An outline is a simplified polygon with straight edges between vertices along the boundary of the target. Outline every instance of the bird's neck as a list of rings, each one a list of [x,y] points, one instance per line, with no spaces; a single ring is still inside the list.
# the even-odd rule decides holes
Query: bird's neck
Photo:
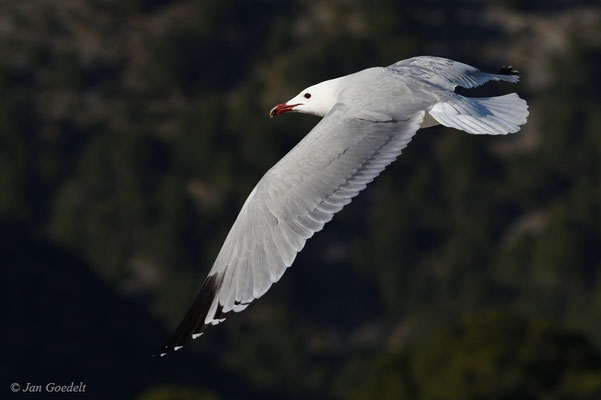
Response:
[[[345,77],[341,77],[325,81],[320,83],[318,88],[319,92],[319,98],[321,99],[320,106],[316,111],[315,114],[322,117],[326,115],[338,101],[340,93],[343,87],[342,82]]]

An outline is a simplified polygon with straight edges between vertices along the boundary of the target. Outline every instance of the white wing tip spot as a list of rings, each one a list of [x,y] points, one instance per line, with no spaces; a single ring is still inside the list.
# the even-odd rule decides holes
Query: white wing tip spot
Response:
[[[183,347],[184,346],[175,346],[174,349],[174,351],[177,351]]]
[[[226,318],[221,318],[223,319],[214,319],[209,322],[212,326],[214,326],[226,320],[224,319]]]
[[[201,336],[202,335],[202,331],[201,333],[194,333],[191,335],[192,339],[195,339]]]

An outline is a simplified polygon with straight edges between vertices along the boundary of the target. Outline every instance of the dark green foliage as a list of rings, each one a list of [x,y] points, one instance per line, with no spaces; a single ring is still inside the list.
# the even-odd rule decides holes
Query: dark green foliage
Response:
[[[494,312],[475,317],[471,316],[442,327],[425,339],[404,351],[383,356],[375,361],[371,373],[358,391],[350,397],[356,399],[455,399],[595,399],[601,395],[601,356],[582,334],[562,330],[536,318],[526,319],[510,313]]]

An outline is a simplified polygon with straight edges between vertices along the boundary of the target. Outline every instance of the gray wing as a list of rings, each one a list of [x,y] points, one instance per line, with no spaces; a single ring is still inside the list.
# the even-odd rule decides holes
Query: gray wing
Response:
[[[199,336],[207,325],[215,325],[223,320],[223,314],[230,311],[242,311],[253,300],[262,296],[272,284],[278,281],[311,236],[322,228],[339,211],[401,153],[417,130],[424,116],[424,111],[415,112],[402,120],[387,118],[381,122],[358,118],[349,118],[349,115],[358,115],[343,104],[338,104],[314,128],[303,140],[265,174],[248,197],[231,229],[199,294],[181,323],[163,350],[163,354],[173,349],[177,350],[186,342]]]
[[[479,86],[489,81],[506,81],[514,83],[520,81],[516,71],[512,70],[511,67],[504,67],[496,74],[491,74],[483,72],[474,67],[455,61],[439,57],[425,56],[419,56],[400,61],[389,66],[387,68],[393,72],[416,79],[421,80],[452,91],[457,86],[468,88]]]

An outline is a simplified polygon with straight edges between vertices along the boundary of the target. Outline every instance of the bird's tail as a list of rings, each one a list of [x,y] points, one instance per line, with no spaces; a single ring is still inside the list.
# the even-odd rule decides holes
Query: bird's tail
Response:
[[[458,95],[449,100],[438,103],[429,111],[430,115],[442,125],[465,131],[471,134],[479,134],[502,135],[519,131],[521,125],[525,124],[529,115],[528,104],[515,93],[506,95],[487,98],[468,98]]]

